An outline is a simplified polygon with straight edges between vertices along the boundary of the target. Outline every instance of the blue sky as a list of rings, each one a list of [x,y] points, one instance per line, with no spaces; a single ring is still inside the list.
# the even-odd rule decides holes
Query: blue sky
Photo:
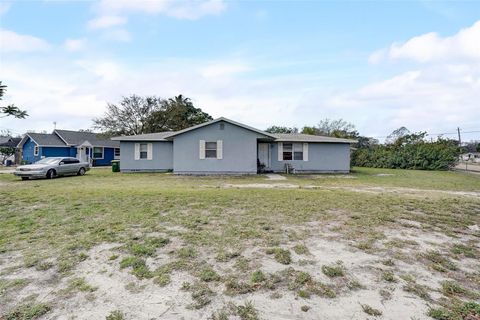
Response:
[[[118,102],[123,95],[135,94],[167,97],[182,94],[192,98],[195,104],[216,117],[225,116],[263,129],[272,124],[294,126],[313,125],[323,118],[342,118],[354,123],[362,134],[380,137],[403,125],[413,131],[425,130],[432,133],[454,132],[459,125],[464,131],[480,131],[479,109],[480,90],[480,2],[434,1],[223,1],[219,0],[179,1],[143,1],[104,0],[100,1],[24,1],[0,2],[0,80],[9,87],[4,103],[13,102],[29,111],[31,116],[25,120],[0,119],[0,128],[19,133],[29,130],[52,130],[54,120],[60,128],[71,129],[90,128],[92,118],[102,114],[107,102]],[[480,133],[465,133],[465,139],[479,139]]]

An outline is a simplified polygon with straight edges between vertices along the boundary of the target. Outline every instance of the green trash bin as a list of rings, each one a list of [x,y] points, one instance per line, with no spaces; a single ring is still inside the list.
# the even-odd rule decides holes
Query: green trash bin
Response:
[[[120,172],[120,160],[115,160],[111,161],[112,168],[112,172]]]

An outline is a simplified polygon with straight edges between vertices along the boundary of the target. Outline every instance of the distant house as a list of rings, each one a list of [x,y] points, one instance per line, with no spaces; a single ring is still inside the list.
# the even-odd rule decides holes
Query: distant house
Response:
[[[225,118],[220,118],[176,132],[164,132],[111,138],[120,142],[122,152],[120,162],[120,169],[124,172],[147,171],[172,171],[177,174],[254,174],[258,172],[284,172],[288,170],[298,172],[340,172],[345,173],[350,171],[350,145],[357,141],[330,137],[299,134],[271,134]]]
[[[89,132],[64,130],[54,130],[52,134],[32,133],[26,133],[17,146],[21,150],[22,160],[26,163],[33,163],[45,157],[54,157],[58,156],[63,157],[75,157],[83,161],[89,161],[95,166],[109,165],[112,160],[120,158],[120,142],[102,138],[98,134]]]
[[[0,148],[3,147],[12,148],[16,148],[21,139],[22,138],[15,138],[8,136],[6,137],[0,137]],[[11,164],[15,164],[20,162],[20,156],[18,152],[18,151],[13,155],[8,157],[0,153],[0,157],[1,161],[0,162],[5,162],[9,161]],[[0,163],[0,164],[4,164],[5,163]]]

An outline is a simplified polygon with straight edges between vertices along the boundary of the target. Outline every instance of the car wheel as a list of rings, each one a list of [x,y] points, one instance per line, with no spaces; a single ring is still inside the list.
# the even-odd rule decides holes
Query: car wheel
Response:
[[[29,180],[29,178],[27,177],[21,177],[22,180]]]
[[[77,175],[81,176],[85,175],[85,168],[81,167],[83,168],[80,168],[77,174]]]
[[[46,177],[48,179],[52,179],[54,178],[56,174],[55,170],[51,169],[47,172]]]

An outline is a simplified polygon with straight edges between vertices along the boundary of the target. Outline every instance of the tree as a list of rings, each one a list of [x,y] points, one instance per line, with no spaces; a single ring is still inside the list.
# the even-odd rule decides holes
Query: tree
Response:
[[[13,104],[4,107],[0,107],[0,118],[4,118],[9,116],[13,116],[15,118],[23,119],[27,117],[28,113],[25,111],[20,110],[20,109]],[[1,80],[0,82],[0,100],[2,100],[2,98],[6,91],[7,86],[2,84]]]
[[[269,133],[286,133],[284,134],[298,133],[298,129],[296,127],[292,127],[278,126],[273,125],[266,129],[265,131]]]
[[[3,164],[8,157],[15,155],[16,150],[15,147],[4,146],[0,146],[0,164]]]
[[[163,100],[156,97],[141,97],[136,95],[132,95],[128,97],[123,97],[119,105],[107,103],[107,110],[103,117],[93,119],[93,127],[104,131],[113,135],[134,135],[150,132],[147,126],[154,111],[158,110],[162,107]]]
[[[355,129],[354,125],[342,119],[333,120],[326,118],[319,122],[317,126],[303,126],[301,133],[306,134],[315,135],[319,135],[335,137],[340,138],[355,138],[359,137],[359,133]]]
[[[397,140],[411,133],[410,132],[406,127],[405,127],[403,126],[395,130],[389,135],[387,137],[385,141],[386,144],[393,144],[397,142]]]
[[[355,126],[353,124],[346,121],[342,119],[333,120],[326,118],[318,122],[317,129],[317,135],[322,135],[335,137],[340,138],[355,138],[359,136],[358,132],[355,130]]]
[[[186,98],[182,94],[163,101],[161,108],[153,112],[148,122],[148,128],[150,132],[173,131],[177,131],[196,125],[207,122],[214,119],[207,113],[203,112],[201,108],[196,108],[193,104],[190,98]]]
[[[176,131],[214,119],[210,115],[195,107],[189,98],[180,95],[167,100],[154,96],[141,97],[133,94],[132,96],[123,98],[119,105],[108,103],[106,112],[103,117],[93,119],[94,124],[94,128],[99,129],[110,135],[132,135],[149,133],[167,131]]]

